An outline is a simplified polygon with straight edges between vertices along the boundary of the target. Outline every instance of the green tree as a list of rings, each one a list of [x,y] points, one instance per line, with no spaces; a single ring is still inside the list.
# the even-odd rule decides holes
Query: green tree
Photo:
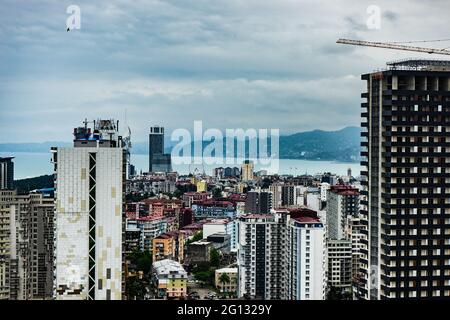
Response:
[[[220,255],[218,251],[214,248],[212,248],[210,255],[210,265],[214,268],[219,268],[220,264]]]
[[[211,275],[210,271],[201,271],[195,274],[194,275],[197,280],[205,284],[208,283],[210,283],[211,277]]]
[[[231,282],[230,278],[227,273],[222,273],[219,278],[219,282],[221,283],[223,288],[222,292],[225,292],[225,285],[230,283]]]
[[[143,300],[145,295],[146,291],[145,285],[142,280],[141,280],[137,277],[132,277],[128,278],[126,283],[127,295],[129,300]]]
[[[142,271],[146,274],[150,273],[151,272],[152,264],[152,256],[149,251],[141,251],[137,249],[136,248],[127,258],[130,260],[131,264],[135,265],[138,270],[138,271]]]
[[[186,246],[189,245],[189,244],[203,239],[203,232],[201,231],[197,233],[192,237],[193,238],[187,240],[185,244]]]
[[[221,198],[222,196],[222,192],[221,188],[217,187],[213,189],[212,194],[213,198],[216,199]]]

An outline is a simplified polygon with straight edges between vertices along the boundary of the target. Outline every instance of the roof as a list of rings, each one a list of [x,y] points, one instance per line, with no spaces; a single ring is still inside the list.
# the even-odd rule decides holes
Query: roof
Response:
[[[244,218],[271,218],[274,216],[270,214],[248,214],[241,217]]]
[[[228,219],[215,219],[211,221],[205,223],[204,225],[223,225],[228,223],[231,221]]]
[[[335,193],[339,195],[359,195],[359,190],[356,188],[351,186],[345,185],[335,185],[330,187],[330,192]]]
[[[176,272],[180,274],[187,275],[186,271],[184,269],[180,263],[176,261],[168,259],[164,259],[164,260],[157,261],[153,263],[153,267],[155,271],[158,275],[167,275],[171,273],[172,272]]]
[[[238,268],[234,268],[226,267],[227,268],[216,269],[215,272],[218,273],[236,273],[238,272]]]
[[[393,69],[397,69],[398,67],[402,68],[415,69],[419,69],[432,66],[433,67],[441,67],[447,69],[448,67],[450,71],[450,60],[443,60],[423,59],[405,59],[401,60],[388,62],[387,63],[388,66]]]
[[[320,219],[318,217],[300,216],[301,217],[296,217],[292,219],[294,220],[301,223],[315,223],[320,222]]]

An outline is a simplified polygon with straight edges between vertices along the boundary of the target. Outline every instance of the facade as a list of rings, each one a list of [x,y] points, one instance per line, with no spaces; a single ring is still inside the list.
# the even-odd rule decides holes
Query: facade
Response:
[[[208,241],[204,240],[200,240],[189,244],[187,249],[186,256],[186,263],[194,265],[200,263],[209,262],[211,257],[211,252],[214,247],[212,243]]]
[[[359,216],[359,193],[358,189],[349,186],[341,185],[335,185],[330,188],[328,192],[326,209],[327,215],[328,237],[329,239],[338,240],[345,238],[345,225],[348,216],[352,216],[356,217]]]
[[[388,70],[363,75],[362,80],[366,81],[367,91],[361,95],[366,101],[362,103],[362,177],[363,195],[361,212],[362,218],[367,226],[362,270],[361,284],[358,296],[364,299],[387,299],[391,298],[434,299],[450,297],[450,193],[449,185],[450,141],[450,63],[446,61],[424,60],[407,60],[389,64]]]
[[[14,185],[14,162],[12,161],[15,157],[0,157],[0,190],[10,190],[14,188],[13,183]]]
[[[233,252],[237,250],[238,224],[237,220],[223,219],[216,219],[218,220],[213,220],[204,224],[203,225],[203,238],[205,239],[210,235],[218,233],[222,233],[230,235],[230,248]]]
[[[352,284],[352,242],[348,240],[327,240],[328,266],[328,287],[340,290],[342,292],[351,292]]]
[[[183,268],[181,264],[175,261],[168,259],[163,260],[154,262],[152,266],[153,272],[153,277],[155,284],[156,290],[156,294],[158,298],[172,299],[176,299],[185,298],[187,294],[187,284],[188,280],[187,273]]]
[[[11,191],[7,194],[2,190],[0,202],[1,217],[0,268],[0,289],[1,299],[19,300],[42,299],[51,299],[53,295],[53,242],[54,202],[53,198],[44,198],[43,194],[16,195],[16,191]]]
[[[192,208],[194,215],[195,220],[200,220],[208,218],[216,219],[220,219],[229,218],[231,219],[236,217],[236,210],[232,202],[228,201],[223,201],[215,200],[209,199],[211,200],[200,201],[193,204]]]
[[[158,217],[145,217],[137,219],[137,224],[140,231],[140,244],[139,246],[141,250],[146,251],[151,251],[153,247],[153,239],[158,236],[168,231],[168,225],[165,219]]]
[[[238,282],[238,268],[233,268],[227,267],[229,268],[225,268],[217,269],[215,271],[215,285],[217,289],[221,292],[226,293],[233,293],[237,292]],[[223,282],[221,281],[221,277],[224,273],[228,276],[229,282]]]
[[[245,203],[245,213],[264,214],[269,214],[273,208],[273,196],[272,192],[264,191],[249,191],[247,195]]]
[[[363,240],[367,230],[366,226],[359,217],[353,217],[349,216],[347,219],[345,234],[345,239],[351,241],[352,253],[352,279],[354,286],[354,292],[357,291],[356,287],[358,283],[360,276],[361,265],[362,251],[364,248]]]
[[[254,179],[254,166],[253,162],[249,160],[245,160],[241,168],[241,180],[244,181],[253,181]]]
[[[126,256],[138,250],[141,250],[141,230],[139,227],[138,221],[136,220],[127,219],[126,222],[125,240],[124,251],[124,255]]]
[[[158,236],[153,239],[152,253],[153,261],[157,261],[161,260],[168,259],[174,260],[179,262],[183,262],[184,258],[184,252],[185,236],[183,232],[173,231],[162,234]]]
[[[0,300],[8,300],[10,293],[9,289],[10,287],[10,256],[11,252],[10,235],[10,207],[15,199],[16,195],[16,190],[0,190]]]
[[[238,267],[238,296],[260,299],[292,299],[296,300],[325,299],[326,277],[326,259],[325,236],[323,224],[317,216],[316,212],[310,210],[293,212],[286,210],[280,210],[269,214],[249,214],[239,218]]]
[[[286,269],[286,290],[285,299],[292,300],[324,300],[325,296],[327,279],[326,274],[326,261],[325,230],[324,225],[317,216],[301,215],[300,216],[291,218],[288,224],[286,242],[287,250]]]
[[[205,180],[201,180],[196,183],[197,192],[206,192],[207,190],[207,186],[208,186],[206,181]]]
[[[122,206],[125,188],[126,162],[121,136],[117,136],[117,124],[112,120],[99,120],[95,122],[93,130],[85,125],[74,130],[74,148],[53,148],[53,162],[55,166],[56,182],[56,299],[120,300],[122,296],[122,246],[125,233],[125,219]]]
[[[149,172],[172,172],[171,162],[171,158],[170,154],[164,154],[164,127],[155,126],[150,128],[149,141]]]

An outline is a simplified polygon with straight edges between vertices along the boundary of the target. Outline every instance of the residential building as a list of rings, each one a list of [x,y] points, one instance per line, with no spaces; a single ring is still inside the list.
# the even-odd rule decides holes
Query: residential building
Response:
[[[15,190],[0,190],[0,300],[8,300],[10,292],[9,289],[10,259],[11,251],[10,236],[10,207],[14,200],[17,194]]]
[[[326,254],[324,225],[320,220],[315,211],[301,208],[293,210],[280,210],[274,211],[270,214],[249,214],[239,218],[238,274],[239,280],[238,295],[266,299],[324,299],[326,284]]]
[[[183,232],[177,231],[172,231],[160,235],[154,238],[152,242],[153,243],[152,250],[153,261],[157,261],[165,259],[169,259],[174,260],[179,262],[183,262],[184,258],[184,253],[185,237]]]
[[[215,219],[210,221],[203,224],[203,237],[205,240],[209,236],[213,234],[219,233],[228,234],[230,237],[230,249],[233,251],[237,250],[238,226],[237,220],[225,219]]]
[[[338,240],[344,239],[345,235],[344,233],[346,220],[348,216],[352,216],[356,217],[359,216],[359,190],[350,186],[340,185],[334,185],[328,190],[326,211],[327,213],[328,239]]]
[[[107,300],[118,300],[122,298],[123,286],[123,271],[122,247],[125,234],[125,218],[122,207],[125,189],[126,161],[126,154],[121,136],[118,136],[118,123],[112,120],[96,120],[91,130],[86,120],[84,127],[74,128],[74,148],[52,148],[56,179],[55,183],[56,207],[55,211],[56,221],[56,285],[55,298],[63,300],[70,299]]]
[[[1,191],[0,208],[1,231],[0,240],[0,298],[14,300],[47,299],[51,299],[53,295],[53,259],[54,231],[53,227],[54,217],[54,199],[46,197],[42,194],[34,193],[26,195],[17,195],[15,191]]]
[[[192,205],[192,209],[194,214],[194,217],[196,221],[209,218],[216,219],[220,219],[229,218],[231,219],[236,217],[236,210],[232,202],[219,200],[207,199],[209,200],[200,201],[196,202]]]
[[[187,284],[188,280],[187,273],[179,262],[173,260],[167,259],[162,260],[154,262],[152,266],[153,274],[153,279],[155,284],[156,290],[156,294],[158,298],[173,299],[181,299],[186,297],[187,293]]]
[[[251,191],[247,193],[245,205],[245,213],[264,214],[269,214],[273,208],[273,196],[272,192],[266,191]]]
[[[448,187],[450,170],[449,124],[450,104],[450,62],[431,60],[404,60],[388,64],[387,70],[362,75],[368,90],[361,96],[366,100],[362,104],[362,172],[363,182],[361,217],[367,226],[362,271],[361,285],[357,296],[364,299],[440,299],[450,297],[450,191]]]
[[[348,240],[330,240],[330,238],[327,242],[328,264],[328,284],[329,288],[337,289],[342,293],[346,292],[351,293],[352,283],[352,242]]]
[[[220,292],[227,293],[235,293],[237,292],[238,282],[238,268],[234,267],[228,267],[226,268],[216,269],[215,272],[215,286]],[[224,273],[228,276],[229,282],[223,282],[222,283],[221,278]]]
[[[327,265],[325,239],[326,235],[324,225],[313,210],[298,209],[290,212],[286,230],[286,253],[285,263],[286,273],[285,281],[286,291],[283,299],[292,300],[324,300],[325,298],[327,280],[326,271]]]
[[[188,264],[195,265],[201,263],[209,262],[211,258],[211,252],[214,247],[212,242],[204,240],[194,242],[190,243],[187,248],[185,258],[185,263]]]
[[[207,186],[208,186],[206,181],[205,180],[201,180],[196,183],[197,191],[198,192],[207,192]]]

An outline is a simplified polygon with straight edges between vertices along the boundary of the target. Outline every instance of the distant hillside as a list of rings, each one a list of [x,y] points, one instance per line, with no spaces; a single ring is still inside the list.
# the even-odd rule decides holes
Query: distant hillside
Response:
[[[42,143],[8,143],[0,144],[0,152],[20,152],[41,153],[45,153],[50,151],[52,147],[68,147],[73,145],[73,143],[61,142],[44,142]]]
[[[53,176],[51,175],[44,175],[38,177],[16,180],[14,183],[14,187],[18,189],[18,193],[21,194],[25,194],[32,190],[39,189],[49,188],[53,188],[54,186]]]
[[[280,136],[280,140],[279,144],[280,150],[280,158],[285,159],[326,160],[337,161],[359,161],[360,145],[360,127],[347,127],[337,131],[329,131],[317,130],[292,134],[287,136]],[[43,143],[0,144],[0,152],[48,152],[52,146],[71,146],[73,143],[59,142],[47,142]],[[133,142],[132,154],[148,154],[148,142]],[[207,146],[210,142],[204,141],[203,146]],[[171,149],[169,146],[165,152],[170,153]]]
[[[347,161],[358,161],[360,157],[360,127],[347,127],[337,131],[328,131],[316,130],[308,132],[298,133],[292,135],[280,137],[280,152],[281,158],[288,159],[326,160]]]

